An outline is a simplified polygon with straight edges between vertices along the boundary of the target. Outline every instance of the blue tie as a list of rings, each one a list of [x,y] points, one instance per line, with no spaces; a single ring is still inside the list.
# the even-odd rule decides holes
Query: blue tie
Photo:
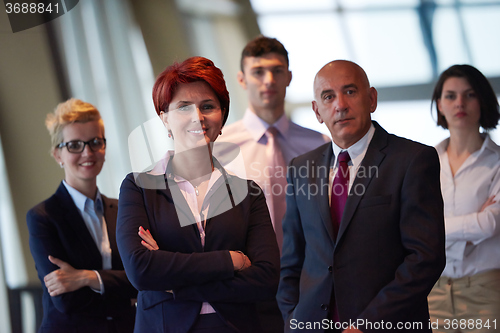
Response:
[[[91,230],[90,230],[92,237],[95,242],[100,252],[101,251],[102,241],[102,224],[101,224],[103,213],[103,208],[101,200],[93,201],[87,197],[86,204],[86,208],[90,217],[91,221]]]

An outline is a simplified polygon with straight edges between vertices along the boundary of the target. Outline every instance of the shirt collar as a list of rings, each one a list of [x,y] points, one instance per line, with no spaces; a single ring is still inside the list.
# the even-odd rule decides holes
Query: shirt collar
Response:
[[[215,168],[211,175],[210,179],[209,180],[208,189],[210,189],[214,184],[222,175],[221,171],[219,169]],[[173,175],[173,180],[177,183],[189,182],[188,181],[182,177],[177,175]]]
[[[482,145],[478,153],[478,155],[482,154],[485,150],[489,150],[494,153],[496,153],[499,157],[500,159],[500,147],[495,144],[487,133],[481,133],[481,136],[484,140]],[[436,144],[435,148],[440,156],[441,155],[445,153],[449,144],[449,142],[450,138],[446,138],[437,145]]]
[[[255,141],[259,141],[265,133],[270,126],[273,126],[286,138],[290,126],[290,122],[284,113],[274,124],[270,125],[260,118],[251,110],[247,109],[244,115],[242,120],[244,125]]]
[[[500,159],[500,147],[494,142],[492,141],[488,133],[483,133],[481,135],[484,137],[484,141],[482,147],[481,146],[481,151],[487,149],[497,154]]]
[[[85,210],[85,205],[87,201],[88,200],[92,201],[93,200],[89,198],[74,188],[69,185],[64,179],[63,183],[78,209],[82,212]],[[102,197],[99,190],[100,189],[97,189],[96,197],[95,201],[97,210],[101,210],[101,214],[103,211]]]
[[[368,146],[372,139],[375,132],[375,128],[372,122],[368,131],[362,138],[352,145],[346,149],[342,149],[336,144],[332,140],[332,148],[335,159],[333,165],[336,165],[337,161],[337,158],[342,151],[347,150],[353,164],[357,164],[353,161],[357,161],[358,157],[364,157],[364,153],[366,152]]]
[[[171,159],[175,152],[176,151],[170,150],[166,152],[166,153],[155,165],[151,171],[147,172],[148,174],[155,175],[162,175],[166,174],[166,171],[169,160]]]

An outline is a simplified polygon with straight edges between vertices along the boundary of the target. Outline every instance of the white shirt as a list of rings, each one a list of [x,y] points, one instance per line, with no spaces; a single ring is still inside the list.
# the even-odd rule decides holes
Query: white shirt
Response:
[[[352,185],[359,170],[360,165],[367,151],[367,149],[373,137],[375,132],[375,128],[372,123],[371,126],[367,133],[359,140],[355,143],[346,149],[341,148],[332,141],[332,147],[334,159],[333,164],[330,171],[329,184],[329,195],[331,201],[331,187],[335,176],[338,171],[338,157],[341,152],[347,150],[351,160],[350,160],[348,164],[349,168],[349,192],[351,189]],[[366,174],[369,174],[370,170],[361,170],[362,172],[366,172]]]
[[[265,133],[270,126],[274,126],[278,130],[279,134],[276,139],[281,148],[284,159],[287,165],[291,159],[314,149],[327,142],[332,141],[328,137],[320,133],[300,126],[292,122],[284,115],[277,120],[274,124],[270,125],[260,118],[251,110],[247,109],[242,119],[222,129],[223,134],[216,140],[219,142],[227,142],[235,144],[239,146],[243,158],[223,167],[229,170],[241,178],[254,180],[264,191],[270,214],[272,220],[274,220],[273,200],[286,200],[286,195],[285,190],[275,192],[273,197],[271,197],[272,193],[264,190],[271,188],[270,179],[270,173],[273,172],[279,177],[286,176],[286,166],[281,171],[278,167],[273,171],[270,167],[266,153],[267,137]],[[219,151],[218,155],[224,155],[224,151]],[[280,249],[283,244],[279,244]],[[274,226],[276,222],[272,221]]]
[[[111,250],[107,231],[107,227],[104,216],[103,203],[99,189],[97,192],[95,201],[91,199],[72,187],[63,180],[63,183],[79,211],[86,226],[102,256],[102,269],[112,269],[112,261]],[[100,285],[100,293],[104,294],[104,286],[99,273],[94,270],[98,278]],[[100,230],[96,230],[97,227],[95,221],[98,221]]]
[[[453,177],[449,163],[448,155],[446,151],[449,143],[448,138],[436,146],[439,155],[441,166],[441,186],[444,203],[445,229],[446,235],[446,266],[442,275],[453,278],[468,276],[493,269],[500,269],[500,201],[500,151],[500,147],[491,140],[488,135],[483,135],[484,141],[481,148],[469,156]],[[479,212],[482,206],[490,196],[494,196],[497,202],[487,207],[483,212]]]

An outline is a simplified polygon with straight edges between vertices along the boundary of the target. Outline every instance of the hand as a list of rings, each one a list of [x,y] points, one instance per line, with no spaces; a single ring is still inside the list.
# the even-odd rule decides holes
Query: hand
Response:
[[[357,329],[353,326],[352,326],[347,329],[343,330],[342,333],[364,333],[361,330]]]
[[[92,287],[94,289],[99,290],[100,288],[99,282],[95,273],[89,270],[79,270],[75,269],[69,264],[59,259],[53,257],[49,255],[48,260],[60,268],[48,274],[44,278],[44,282],[51,297],[74,291],[86,286]]]
[[[483,212],[488,206],[493,204],[496,203],[496,200],[494,200],[495,196],[491,196],[482,206],[479,212]]]
[[[152,251],[160,250],[156,242],[152,236],[149,230],[146,230],[141,226],[140,225],[138,234],[142,239],[141,244],[149,250]]]
[[[240,271],[247,268],[251,266],[251,262],[249,258],[244,254],[241,252],[233,251],[229,251],[231,256],[232,261],[234,270],[236,271]]]

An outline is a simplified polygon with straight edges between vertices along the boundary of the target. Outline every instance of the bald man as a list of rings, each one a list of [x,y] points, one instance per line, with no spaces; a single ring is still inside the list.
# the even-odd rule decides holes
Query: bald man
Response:
[[[387,133],[377,122],[371,121],[371,115],[377,108],[377,90],[370,85],[364,70],[355,63],[347,61],[333,61],[324,66],[315,76],[313,109],[319,122],[325,123],[331,133],[332,141],[291,161],[288,175],[287,208],[283,224],[284,238],[281,263],[281,276],[277,299],[285,321],[285,332],[300,331],[317,332],[430,332],[427,296],[443,270],[445,262],[443,204],[440,189],[440,166],[436,149]]]

